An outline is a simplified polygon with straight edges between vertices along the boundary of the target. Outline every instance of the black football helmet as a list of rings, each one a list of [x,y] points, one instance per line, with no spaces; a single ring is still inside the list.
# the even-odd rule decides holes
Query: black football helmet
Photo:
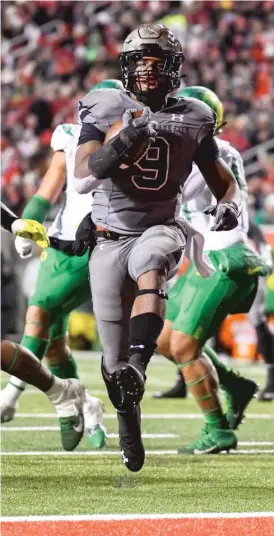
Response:
[[[180,71],[185,59],[180,41],[174,34],[161,24],[143,24],[137,29],[130,33],[124,42],[122,51],[119,57],[119,61],[122,72],[122,79],[124,87],[136,96],[138,100],[151,107],[157,109],[157,103],[163,104],[166,95],[170,92],[178,88],[180,84]],[[138,71],[137,65],[144,57],[149,57],[158,58],[162,60],[157,69],[157,87],[149,89],[150,84],[149,81],[150,77],[155,77],[155,73],[149,67],[146,73]],[[144,81],[144,73],[147,78],[147,90],[141,90],[141,80]]]

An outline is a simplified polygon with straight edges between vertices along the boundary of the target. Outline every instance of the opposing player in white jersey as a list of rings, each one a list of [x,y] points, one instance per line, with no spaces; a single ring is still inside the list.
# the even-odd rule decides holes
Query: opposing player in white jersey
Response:
[[[228,232],[212,232],[214,208],[214,199],[196,164],[184,186],[183,197],[186,202],[184,212],[195,228],[203,232],[205,236],[205,248],[216,270],[212,277],[204,280],[193,265],[186,274],[180,277],[170,291],[165,325],[158,342],[160,352],[168,358],[173,358],[184,375],[186,382],[204,415],[206,425],[203,429],[200,438],[192,445],[182,450],[186,453],[198,453],[219,452],[226,449],[228,433],[231,437],[231,447],[235,436],[232,430],[237,428],[242,419],[244,410],[258,388],[256,383],[238,376],[219,361],[218,357],[205,343],[215,333],[227,314],[239,312],[247,312],[250,308],[256,293],[258,282],[258,276],[266,274],[269,268],[264,262],[247,244],[248,219],[247,206],[247,189],[241,156],[230,144],[220,139],[216,139],[221,156],[231,168],[241,190],[243,202],[238,227]],[[231,429],[224,431],[218,423],[218,415],[212,415],[208,409],[208,396],[197,392],[198,385],[203,379],[196,381],[192,369],[195,365],[197,356],[207,361],[209,356],[217,371],[221,387],[225,390],[228,407],[227,418]],[[222,122],[222,106],[217,96],[210,90],[200,87],[187,87],[177,96],[196,98],[205,102],[217,113],[217,125],[219,129]]]
[[[91,210],[92,198],[91,194],[79,195],[76,190],[73,177],[74,157],[81,125],[64,124],[57,127],[52,135],[51,146],[54,152],[50,166],[36,194],[25,207],[24,218],[32,218],[43,224],[52,205],[66,184],[65,200],[48,232],[51,246],[43,251],[35,292],[29,301],[24,335],[20,344],[29,349],[41,360],[46,355],[51,373],[62,378],[78,378],[76,363],[67,344],[67,332],[70,312],[91,298],[88,277],[88,251],[81,257],[73,255],[73,244],[77,227],[85,215]],[[103,424],[103,403],[98,399],[86,394],[84,408],[85,426],[88,432],[90,447],[99,448],[104,446],[106,439],[106,430]],[[13,420],[16,411],[18,398],[25,388],[26,384],[12,376],[10,382],[2,392],[0,405],[2,422]],[[15,247],[24,259],[31,254],[31,241],[17,238]],[[98,86],[122,89],[122,84],[115,80],[106,80]],[[62,420],[61,427],[67,427],[71,424]]]

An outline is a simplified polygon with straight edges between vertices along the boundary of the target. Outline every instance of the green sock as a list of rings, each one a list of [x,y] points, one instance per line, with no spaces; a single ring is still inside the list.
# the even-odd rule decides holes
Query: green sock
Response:
[[[229,392],[235,387],[238,378],[238,374],[228,367],[221,361],[216,353],[210,346],[206,344],[203,349],[205,354],[207,355],[214,365],[218,374],[219,379],[221,388],[225,391]]]
[[[49,342],[47,339],[42,339],[34,336],[24,335],[23,334],[23,338],[21,340],[20,344],[31,351],[39,360],[42,360],[46,352]]]
[[[229,428],[229,426],[223,413],[221,409],[215,409],[217,410],[207,411],[203,411],[204,415],[205,421],[209,430],[220,429],[225,429]]]
[[[52,364],[49,366],[49,370],[53,373],[52,374],[58,377],[63,379],[67,379],[72,378],[79,379],[79,378],[76,361],[71,354],[69,358],[67,361],[60,363]]]

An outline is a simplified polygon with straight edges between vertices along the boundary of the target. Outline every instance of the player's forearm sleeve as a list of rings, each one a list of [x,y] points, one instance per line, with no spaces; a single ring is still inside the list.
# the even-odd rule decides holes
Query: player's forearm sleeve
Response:
[[[1,227],[2,227],[6,230],[12,232],[11,229],[12,223],[16,220],[18,219],[17,216],[4,205],[5,204],[1,202]]]
[[[133,126],[129,126],[122,129],[119,133],[96,151],[89,157],[88,166],[91,173],[97,179],[102,180],[110,177],[114,172],[118,170],[119,166],[133,156],[138,153],[144,142],[149,136],[149,130],[147,126],[136,128]]]
[[[38,195],[34,195],[27,204],[23,212],[22,218],[35,220],[43,224],[45,220],[52,205],[48,200],[43,197]]]
[[[117,137],[118,144],[114,145],[114,138],[109,142],[96,151],[89,157],[88,164],[89,169],[91,173],[95,178],[99,180],[103,180],[111,176],[112,173],[118,169],[119,166],[122,162],[123,151],[121,149],[119,152],[119,142]]]

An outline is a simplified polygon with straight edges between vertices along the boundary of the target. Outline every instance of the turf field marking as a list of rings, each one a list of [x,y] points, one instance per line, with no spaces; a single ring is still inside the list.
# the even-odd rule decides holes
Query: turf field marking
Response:
[[[274,444],[274,442],[268,441],[257,442],[257,441],[242,441],[238,442],[238,445],[245,446],[273,446]]]
[[[109,456],[120,455],[119,451],[102,450],[98,451],[76,451],[72,452],[64,451],[4,451],[0,452],[1,456],[65,456]],[[247,450],[234,450],[230,452],[230,455],[247,454],[247,455],[254,454],[274,454],[274,449],[249,449]],[[169,450],[146,450],[146,454],[151,455],[176,455],[183,456],[177,452],[179,450],[171,449]],[[225,452],[220,454],[226,454]]]
[[[25,426],[20,427],[8,426],[1,426],[1,430],[2,432],[6,431],[11,432],[30,432],[37,431],[41,432],[48,431],[52,432],[53,431],[60,432],[60,426],[29,426],[23,427]],[[143,439],[170,439],[179,438],[181,435],[170,433],[143,433],[142,435]],[[274,442],[270,441],[240,441],[237,445],[244,446],[274,446]],[[109,433],[108,436],[109,439],[118,439],[119,435],[115,433]]]
[[[274,518],[274,512],[258,512],[214,513],[216,512],[208,513],[190,513],[146,514],[105,514],[83,515],[56,515],[34,516],[20,516],[0,517],[0,522],[22,522],[57,521],[116,521],[146,519],[154,520],[159,519],[187,519],[191,518],[198,519],[229,519],[262,518]]]
[[[5,426],[1,426],[0,431],[9,431],[16,432],[21,431],[25,432],[42,431],[60,431],[60,426],[40,426],[42,427],[34,426],[21,427]],[[169,439],[178,438],[179,435],[171,433],[143,433],[142,436],[145,439]],[[119,438],[120,435],[113,433],[108,434],[108,438]],[[270,444],[274,444],[274,442]]]
[[[204,418],[202,414],[192,413],[154,413],[142,413],[142,420],[147,419],[182,419],[191,420],[195,419],[199,420]],[[18,412],[20,413],[16,413],[16,418],[37,418],[41,419],[54,418],[58,418],[56,413],[22,413]],[[263,414],[247,413],[246,415],[248,419],[257,419],[274,420],[274,414]],[[105,413],[104,416],[105,419],[118,419],[116,414]]]
[[[264,513],[233,514],[183,514],[114,516],[50,516],[38,517],[34,516],[19,518],[2,518],[2,536],[26,536],[26,530],[28,536],[34,536],[39,532],[40,536],[104,536],[108,534],[114,536],[162,536],[168,534],[179,536],[190,534],[194,536],[236,536],[272,536],[274,523],[273,514]]]
[[[41,392],[39,389],[33,388],[26,388],[24,392],[24,396],[30,396],[37,395],[41,396]],[[102,396],[106,395],[106,390],[100,389],[92,389],[94,388],[90,389],[92,396]],[[151,397],[157,392],[156,388],[153,390],[149,390],[149,389],[145,391],[145,397]],[[158,389],[162,387],[169,387],[170,383],[167,382],[165,386],[157,384]],[[1,390],[3,390],[6,385],[6,383],[2,383],[4,384],[1,384]],[[191,394],[189,394],[189,398],[193,398]]]

